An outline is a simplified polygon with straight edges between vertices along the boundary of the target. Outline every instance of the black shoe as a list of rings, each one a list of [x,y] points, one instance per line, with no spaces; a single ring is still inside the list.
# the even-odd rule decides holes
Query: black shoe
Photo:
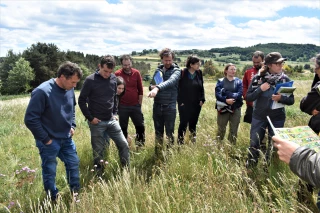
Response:
[[[245,166],[248,170],[249,169],[256,167],[258,163],[257,160],[253,159],[248,159],[246,162]]]
[[[102,177],[104,173],[104,169],[102,167],[98,167],[94,169],[96,177],[97,176],[98,177]]]

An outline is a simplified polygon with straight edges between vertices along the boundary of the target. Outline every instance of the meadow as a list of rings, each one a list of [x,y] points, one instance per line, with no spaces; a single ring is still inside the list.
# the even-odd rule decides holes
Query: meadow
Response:
[[[184,146],[175,146],[171,149],[166,151],[166,160],[162,165],[157,165],[154,156],[154,132],[152,116],[152,109],[153,99],[147,98],[147,87],[144,88],[144,98],[142,108],[145,117],[146,133],[146,147],[142,150],[137,150],[132,145],[130,149],[131,161],[130,170],[120,170],[117,149],[112,141],[108,151],[105,174],[100,178],[96,177],[92,171],[92,153],[89,128],[78,106],[76,107],[77,128],[74,136],[80,161],[80,170],[82,190],[78,196],[71,195],[68,187],[63,163],[59,159],[56,181],[62,197],[55,205],[49,201],[43,189],[41,173],[41,161],[32,134],[26,127],[23,120],[29,97],[19,97],[7,100],[1,99],[0,106],[0,212],[75,212],[79,213],[96,212],[139,212],[143,213],[158,212],[314,212],[312,204],[307,206],[297,202],[298,178],[289,170],[288,166],[280,162],[275,152],[271,164],[267,171],[262,158],[255,172],[247,172],[245,165],[249,140],[250,124],[240,122],[237,145],[233,146],[225,140],[216,142],[216,116],[214,92],[215,82],[205,82],[206,101],[203,107],[199,118],[197,139],[196,145],[191,143],[187,140]],[[299,103],[302,97],[310,90],[311,80],[299,80],[294,82],[297,89],[295,93],[295,105],[286,107],[287,117],[285,127],[308,125],[309,115],[302,113],[299,108]],[[134,128],[130,121],[129,132],[133,138]],[[179,117],[177,113],[176,126],[176,133],[178,127]],[[245,110],[245,104],[242,108],[242,117]]]

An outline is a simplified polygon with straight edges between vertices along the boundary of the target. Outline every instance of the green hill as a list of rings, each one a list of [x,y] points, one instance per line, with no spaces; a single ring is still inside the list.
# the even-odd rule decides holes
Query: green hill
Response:
[[[240,58],[242,61],[251,60],[251,56],[253,52],[258,50],[262,51],[267,54],[268,53],[276,51],[281,53],[285,57],[292,61],[310,61],[308,60],[316,55],[314,54],[320,53],[320,47],[313,44],[297,44],[275,43],[269,43],[265,44],[259,44],[247,47],[232,47],[216,48],[212,48],[209,50],[195,50],[197,49],[189,50],[179,50],[178,53],[182,55],[195,54],[199,55],[201,57],[214,57],[213,54],[219,53],[219,56],[229,55],[234,54],[238,54],[242,56]]]

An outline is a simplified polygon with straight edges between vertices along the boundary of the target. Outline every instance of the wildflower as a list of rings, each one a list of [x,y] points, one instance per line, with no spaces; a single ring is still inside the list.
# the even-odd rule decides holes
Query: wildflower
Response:
[[[29,169],[27,166],[25,167],[23,167],[22,170],[25,171]]]
[[[106,160],[105,163],[107,166],[109,164]]]
[[[94,165],[95,168],[97,168],[97,165]]]
[[[0,177],[5,177],[7,175],[1,174],[0,173]]]
[[[15,205],[15,204],[12,200],[7,207],[9,209]]]
[[[94,169],[91,169],[91,172],[94,172]]]
[[[104,161],[105,160],[100,160],[100,163],[103,163]]]

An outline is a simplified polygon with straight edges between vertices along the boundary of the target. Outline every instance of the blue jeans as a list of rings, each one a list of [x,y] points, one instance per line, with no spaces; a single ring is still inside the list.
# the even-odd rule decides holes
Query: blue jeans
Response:
[[[56,158],[59,157],[62,162],[64,162],[66,169],[67,180],[70,187],[71,191],[77,191],[80,189],[79,166],[79,159],[77,155],[76,148],[75,144],[71,137],[67,139],[52,139],[52,143],[49,145],[44,144],[40,141],[36,140],[36,146],[38,147],[42,162],[42,175],[44,187],[46,192],[50,193],[51,199],[55,200],[58,192],[55,181],[56,173],[57,162]]]
[[[153,108],[153,116],[155,132],[155,153],[158,157],[161,153],[164,147],[163,146],[163,141],[164,127],[165,129],[166,135],[168,139],[168,146],[172,145],[174,142],[174,130],[176,115],[176,103],[164,105],[162,104],[158,104],[154,103]]]
[[[105,156],[106,148],[109,144],[109,137],[114,141],[117,147],[119,154],[121,165],[125,166],[129,165],[129,147],[125,137],[124,136],[117,120],[113,119],[107,121],[102,121],[94,125],[89,122],[89,126],[91,134],[91,143],[93,151],[94,163],[99,168],[101,167],[100,160],[104,160]]]
[[[266,158],[268,161],[270,157],[270,153],[273,148],[271,141],[272,136],[274,136],[274,133],[272,129],[267,120],[260,120],[256,119],[253,117],[252,119],[250,133],[250,144],[248,158],[253,160],[256,162],[258,162],[260,146],[265,136],[266,130],[268,127],[268,148],[265,149],[267,150],[263,150],[261,151],[266,151]],[[278,120],[280,121],[271,120],[272,123],[275,128],[281,128],[284,126],[285,120]]]

